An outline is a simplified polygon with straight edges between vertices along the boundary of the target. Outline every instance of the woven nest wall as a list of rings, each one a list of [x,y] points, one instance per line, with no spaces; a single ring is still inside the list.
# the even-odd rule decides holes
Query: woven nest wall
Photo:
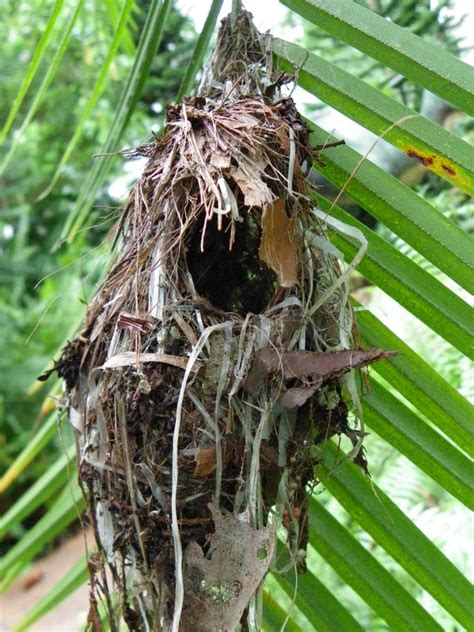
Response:
[[[133,153],[148,158],[144,173],[132,191],[116,232],[123,236],[118,256],[88,309],[82,331],[65,349],[56,369],[66,379],[71,420],[76,429],[80,481],[85,488],[99,552],[91,558],[91,628],[101,630],[97,602],[105,602],[112,631],[121,615],[130,629],[217,630],[233,631],[246,617],[250,601],[272,563],[277,526],[284,525],[295,562],[303,569],[307,535],[306,494],[313,481],[318,444],[335,434],[347,434],[359,447],[362,432],[348,426],[348,409],[343,397],[345,374],[384,355],[381,351],[351,349],[352,316],[341,270],[310,197],[302,167],[314,161],[308,131],[290,99],[281,99],[279,88],[284,79],[274,79],[264,40],[255,30],[248,14],[242,11],[234,28],[224,19],[213,59],[198,95],[168,109],[163,137]]]

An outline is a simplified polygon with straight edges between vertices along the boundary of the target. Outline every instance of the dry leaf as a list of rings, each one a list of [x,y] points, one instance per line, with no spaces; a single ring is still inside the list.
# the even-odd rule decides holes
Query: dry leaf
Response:
[[[202,477],[204,478],[212,474],[216,469],[216,451],[215,447],[211,447],[198,451],[195,457],[196,461],[196,465],[192,476],[198,477]]]
[[[351,349],[333,353],[322,353],[303,351],[288,352],[279,354],[275,349],[268,347],[260,349],[256,352],[244,385],[245,389],[254,396],[258,396],[262,389],[269,375],[280,373],[282,380],[296,378],[311,378],[313,385],[318,381],[318,387],[324,382],[333,378],[339,377],[351,369],[360,368],[376,361],[394,356],[397,352],[391,352],[379,349],[362,350],[358,349]],[[288,396],[290,403],[303,397],[302,393],[295,393],[294,397]]]
[[[286,408],[291,409],[302,406],[306,401],[312,397],[322,384],[322,380],[319,380],[310,387],[298,387],[287,390],[280,398],[280,404]]]
[[[262,207],[272,202],[274,196],[268,186],[263,181],[258,174],[257,168],[251,177],[245,174],[243,170],[239,168],[232,168],[230,171],[231,176],[239,187],[244,197],[244,205],[251,207],[253,206]]]
[[[248,513],[222,515],[216,508],[211,507],[216,531],[210,538],[209,548],[205,556],[200,544],[192,540],[185,550],[183,568],[186,599],[183,610],[180,630],[219,630],[230,632],[237,628],[250,599],[262,581],[272,561],[275,542],[275,525],[270,525],[256,530],[250,524],[250,518]]]
[[[297,283],[297,243],[295,229],[295,220],[288,217],[282,200],[278,199],[271,205],[267,205],[264,209],[262,219],[262,234],[259,252],[260,259],[277,274],[279,285],[283,287],[290,287]]]
[[[221,151],[217,150],[212,153],[210,159],[210,163],[217,168],[221,168],[226,169],[230,167],[231,161],[230,153],[225,153]]]
[[[259,119],[252,115],[243,111],[238,113],[238,119],[237,117],[233,119],[229,118],[223,118],[220,120],[220,124],[225,127],[229,129],[239,129],[243,128],[248,129],[261,125]]]
[[[392,357],[397,353],[378,349],[361,350],[359,349],[351,349],[332,353],[320,353],[300,351],[291,352],[284,354],[283,367],[285,379],[296,377],[302,377],[311,376],[321,378],[324,380],[339,377],[348,371],[355,368],[360,368],[381,359]]]
[[[215,472],[217,467],[216,456],[216,449],[214,445],[212,447],[203,449],[198,451],[195,456],[196,464],[193,474],[194,477],[206,478]],[[229,463],[232,452],[231,446],[223,444],[222,449],[222,466],[224,471]]]
[[[171,365],[185,370],[188,363],[188,358],[185,357],[159,353],[143,353],[139,355],[139,362],[144,363],[150,362],[161,363]],[[102,365],[101,369],[114,368],[118,368],[137,364],[137,354],[132,351],[127,351],[115,355],[110,358]],[[200,367],[199,363],[195,363],[192,370],[197,371]]]

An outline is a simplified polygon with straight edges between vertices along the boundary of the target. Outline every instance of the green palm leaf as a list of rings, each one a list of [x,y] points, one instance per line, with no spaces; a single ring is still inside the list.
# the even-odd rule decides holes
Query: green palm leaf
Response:
[[[213,0],[208,14],[202,30],[197,40],[191,60],[188,66],[177,96],[178,101],[188,94],[189,94],[197,74],[201,68],[203,60],[209,45],[210,40],[212,36],[218,16],[223,4],[223,0]]]
[[[319,632],[338,632],[342,630],[349,632],[362,632],[363,628],[352,615],[335,597],[318,578],[315,574],[309,570],[300,576],[293,569],[286,573],[272,573],[271,579],[276,581],[292,602],[295,598],[295,606],[315,627]],[[278,550],[277,560],[286,558],[285,551],[280,542]]]
[[[122,7],[110,45],[105,59],[101,66],[100,72],[95,85],[89,98],[83,108],[80,116],[75,126],[73,135],[66,148],[47,189],[40,197],[45,197],[55,186],[59,178],[63,168],[69,159],[80,139],[83,130],[106,86],[111,66],[117,54],[118,47],[125,37],[127,33],[127,23],[129,19],[131,11],[134,5],[134,0],[124,0]]]
[[[272,48],[278,59],[280,67],[290,72],[297,68],[297,77],[299,85],[326,103],[342,112],[371,131],[388,141],[405,153],[419,160],[430,170],[471,194],[474,194],[474,161],[471,157],[472,149],[467,143],[431,121],[384,94],[375,88],[319,57],[294,44],[273,38]]]
[[[454,292],[450,290],[431,274],[427,272],[398,250],[354,218],[318,194],[316,198],[320,207],[331,215],[360,230],[369,242],[368,252],[359,265],[358,270],[432,329],[469,357],[473,357],[474,321],[471,307]],[[355,239],[345,235],[338,234],[331,238],[346,256],[350,261],[359,249]]]
[[[0,591],[4,591],[35,556],[42,551],[44,547],[65,530],[73,521],[77,520],[85,506],[85,500],[81,489],[76,481],[73,483],[67,484],[56,501],[51,508],[8,552],[0,561],[0,574],[3,578]]]
[[[8,134],[12,124],[21,106],[31,84],[36,75],[44,56],[45,52],[53,37],[55,26],[65,2],[65,0],[56,0],[51,12],[50,17],[38,43],[34,51],[32,59],[16,96],[13,102],[5,123],[0,133],[0,144],[4,142]]]
[[[318,170],[330,181],[339,187],[344,187],[345,192],[375,218],[389,228],[444,273],[470,292],[474,292],[474,251],[471,237],[449,219],[439,213],[428,203],[407,186],[403,184],[393,176],[363,157],[351,148],[345,146],[322,151],[323,165],[318,165]],[[324,145],[334,140],[327,131],[312,123],[312,138],[315,145]]]
[[[4,172],[16,150],[18,144],[47,94],[47,91],[59,68],[62,59],[70,41],[74,26],[83,7],[84,0],[79,0],[77,5],[62,36],[56,52],[43,79],[41,84],[36,93],[33,101],[25,117],[21,126],[16,132],[12,140],[8,153],[0,166],[0,176]]]
[[[324,0],[279,0],[286,6],[324,29],[339,39],[346,42],[387,66],[396,70],[417,84],[433,92],[467,113],[474,114],[474,76],[470,67],[449,53],[370,11],[350,0],[333,0],[329,3]]]
[[[399,355],[387,363],[379,363],[374,369],[407,399],[458,446],[472,457],[474,456],[474,428],[471,422],[472,408],[469,402],[463,397],[426,362],[419,357],[412,349],[386,327],[372,314],[366,309],[357,312],[357,323],[364,341],[369,346],[399,350]]]
[[[364,547],[339,524],[321,504],[312,501],[310,511],[313,528],[310,534],[310,542],[341,576],[393,629],[408,631],[428,630],[441,632],[442,628],[419,604]]]
[[[105,143],[85,182],[78,200],[65,225],[61,239],[65,239],[70,242],[83,224],[93,203],[98,190],[107,174],[111,164],[111,154],[117,150],[120,139],[132,115],[144,86],[154,56],[162,36],[166,18],[171,4],[170,0],[153,0],[150,7],[139,43],[134,63],[123,91]]]
[[[373,485],[354,463],[343,462],[345,455],[339,451],[335,443],[329,442],[324,447],[324,464],[320,472],[321,479],[328,490],[354,518],[373,538],[383,548],[460,623],[468,628],[473,617],[474,591],[470,583],[450,561],[439,550],[388,497],[382,490]]]
[[[40,599],[30,611],[12,628],[11,632],[22,632],[27,629],[34,623],[52,610],[65,599],[88,580],[89,575],[86,556],[84,554],[63,577],[44,598]]]

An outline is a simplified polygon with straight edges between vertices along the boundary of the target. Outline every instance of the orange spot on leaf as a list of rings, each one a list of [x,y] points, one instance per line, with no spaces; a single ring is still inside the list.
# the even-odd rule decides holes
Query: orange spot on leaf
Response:
[[[450,166],[443,163],[442,165],[441,163],[441,167],[446,174],[453,177],[456,176],[456,170],[451,167]]]
[[[410,157],[414,158],[420,161],[424,166],[430,168],[428,167],[432,166],[435,160],[436,156],[426,156],[413,149],[409,149],[406,153]]]

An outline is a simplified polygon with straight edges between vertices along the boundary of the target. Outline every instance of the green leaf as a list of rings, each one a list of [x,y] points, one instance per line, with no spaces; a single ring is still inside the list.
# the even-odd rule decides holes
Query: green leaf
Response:
[[[117,150],[120,140],[140,97],[151,67],[152,62],[160,43],[167,15],[171,4],[171,0],[152,0],[139,43],[134,63],[123,91],[104,145],[101,151],[101,155],[97,157],[85,181],[78,199],[64,227],[60,240],[66,239],[70,243],[85,221],[98,191],[104,180],[111,166],[111,154]]]
[[[126,28],[120,45],[122,49],[129,57],[133,57],[135,55],[136,49],[135,43],[131,34],[129,28]],[[105,4],[112,23],[115,29],[120,19],[120,11],[117,5],[119,3],[114,0],[105,0]],[[135,6],[135,0],[134,3]]]
[[[322,210],[350,225],[357,227],[365,236],[369,244],[367,252],[357,267],[358,271],[391,296],[433,330],[469,357],[474,358],[474,321],[472,309],[469,305],[432,275],[360,222],[322,196],[314,195]],[[351,260],[357,252],[359,245],[354,238],[345,235],[331,232],[331,239],[340,250]]]
[[[35,94],[34,98],[20,128],[14,133],[8,153],[0,167],[0,176],[4,172],[16,150],[18,144],[45,97],[49,86],[56,74],[60,65],[62,59],[70,41],[73,28],[84,4],[84,0],[79,0],[66,28],[63,33],[57,50],[38,89]]]
[[[325,30],[335,37],[366,53],[371,57],[399,72],[410,80],[434,93],[469,114],[474,115],[474,74],[469,66],[448,52],[369,10],[350,0],[280,0],[284,5]]]
[[[70,465],[75,453],[75,446],[71,445],[65,454],[64,454],[24,493],[17,500],[0,520],[0,538],[10,531],[13,527],[17,525],[49,498],[61,487],[67,482],[70,470],[75,471],[74,465]]]
[[[85,505],[85,501],[82,491],[77,482],[67,485],[57,500],[48,512],[12,547],[0,561],[0,576],[5,576],[0,589],[4,591],[11,584],[25,566],[50,542],[58,535],[62,533],[68,525],[78,518]]]
[[[204,56],[208,48],[209,42],[212,36],[218,16],[222,7],[223,0],[213,0],[202,30],[198,38],[190,61],[178,92],[176,101],[180,101],[184,96],[189,94],[195,80],[197,72],[201,67]]]
[[[33,57],[20,87],[12,105],[5,123],[0,135],[0,145],[4,142],[6,138],[17,113],[42,61],[45,51],[51,40],[54,28],[62,8],[65,0],[56,0],[50,16],[42,35],[34,51]]]
[[[54,436],[57,429],[57,416],[54,414],[49,416],[40,429],[17,457],[7,471],[0,480],[0,493],[5,491],[7,488],[32,461]]]
[[[310,543],[332,567],[363,599],[371,608],[395,630],[419,632],[420,630],[441,632],[443,629],[393,577],[344,527],[337,522],[321,504],[312,499],[310,503],[309,519],[312,526],[310,533]]]
[[[370,428],[421,469],[440,485],[468,507],[474,510],[474,480],[471,460],[446,440],[435,430],[376,381],[371,380],[370,393],[362,399],[365,420]]]
[[[288,612],[284,611],[282,607],[273,599],[268,590],[263,590],[263,630],[267,632],[279,632],[285,625],[284,629],[289,632],[302,632],[302,628],[290,617],[288,617]]]
[[[323,150],[320,156],[325,164],[315,166],[322,175],[339,187],[344,187],[344,191],[374,217],[385,225],[451,278],[469,291],[474,292],[474,251],[472,238],[413,191],[392,176],[375,165],[347,146]],[[329,133],[310,122],[312,133],[311,139],[314,145],[323,145],[333,140]]]
[[[84,555],[71,567],[65,575],[43,598],[39,600],[31,610],[12,628],[11,632],[22,632],[27,629],[33,624],[52,610],[63,601],[78,588],[87,582],[89,575],[86,556]]]
[[[372,368],[396,389],[426,417],[437,426],[454,442],[471,456],[474,456],[474,426],[471,420],[472,408],[469,402],[463,397],[428,364],[366,309],[362,309],[356,312],[357,325],[361,335],[367,346],[390,349],[399,351],[399,355],[386,362],[378,363]]]
[[[319,57],[294,44],[273,38],[271,47],[278,57],[278,64],[283,70],[291,72],[297,67],[297,80],[299,85],[313,94],[328,105],[332,106],[395,146],[408,155],[421,161],[428,169],[469,193],[474,195],[474,162],[470,145],[437,124],[424,117],[356,77]]]
[[[295,604],[319,632],[363,632],[363,628],[351,614],[310,570],[301,575],[296,576],[295,571],[291,570],[287,574],[275,573],[271,575],[272,579],[277,581],[280,586],[292,600],[296,597]],[[279,542],[278,558],[286,557],[283,545]],[[314,525],[310,525],[311,530]]]
[[[474,591],[469,581],[462,574],[389,498],[363,474],[359,467],[352,463],[340,463],[345,456],[332,441],[327,441],[323,449],[323,466],[317,468],[317,475],[329,491],[354,518],[373,538],[381,546],[428,592],[460,623],[469,629],[474,615]]]
[[[66,147],[59,163],[48,187],[39,197],[40,200],[47,196],[54,187],[59,178],[63,168],[74,150],[93,111],[106,86],[110,73],[110,68],[116,57],[117,51],[120,44],[123,40],[126,32],[126,26],[132,9],[134,5],[134,0],[124,0],[118,22],[111,42],[105,59],[101,65],[99,75],[90,96],[88,100],[82,109],[81,114],[75,125],[73,135]]]

